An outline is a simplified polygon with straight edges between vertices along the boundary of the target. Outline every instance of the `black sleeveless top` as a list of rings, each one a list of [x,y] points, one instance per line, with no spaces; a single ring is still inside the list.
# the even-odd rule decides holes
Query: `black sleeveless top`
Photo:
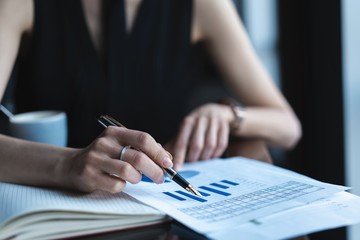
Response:
[[[110,114],[129,128],[145,131],[154,136],[160,143],[165,143],[176,134],[181,120],[190,110],[189,97],[194,94],[195,85],[188,76],[188,66],[191,49],[190,41],[191,33],[192,0],[142,0],[131,34],[126,33],[125,23],[124,2],[120,0],[103,0],[104,56],[100,57],[96,52],[86,25],[81,0],[35,0],[35,17],[34,28],[28,50],[20,62],[15,87],[15,105],[18,112],[49,109],[66,111],[68,115],[69,137],[69,147],[83,147],[90,143],[103,129],[95,119],[98,114]]]

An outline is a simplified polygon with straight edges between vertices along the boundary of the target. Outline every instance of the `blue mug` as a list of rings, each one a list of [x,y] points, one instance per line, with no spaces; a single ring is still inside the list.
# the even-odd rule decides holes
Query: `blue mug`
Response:
[[[59,111],[37,111],[33,112],[22,113],[14,115],[10,119],[10,132],[13,137],[20,138],[26,140],[50,144],[63,147],[67,147],[67,117],[65,112]]]

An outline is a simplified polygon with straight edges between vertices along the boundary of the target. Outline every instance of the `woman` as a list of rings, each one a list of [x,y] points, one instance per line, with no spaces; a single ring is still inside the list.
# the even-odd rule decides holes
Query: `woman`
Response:
[[[180,168],[184,161],[197,161],[221,156],[227,147],[229,135],[244,138],[261,138],[268,144],[288,148],[295,145],[301,134],[300,124],[292,110],[260,63],[251,46],[242,24],[231,1],[205,0],[158,0],[154,1],[126,0],[98,0],[58,1],[30,0],[24,1],[0,0],[0,97],[2,97],[19,51],[19,69],[15,92],[16,107],[19,112],[44,109],[60,109],[67,112],[69,119],[69,148],[62,148],[24,141],[0,135],[1,166],[0,181],[72,188],[83,191],[93,191],[97,189],[113,192],[121,192],[126,182],[137,183],[141,178],[140,171],[158,183],[163,182],[163,172],[159,166]],[[203,43],[222,74],[224,81],[234,96],[245,108],[237,108],[226,104],[208,103],[197,107],[190,111],[186,103],[197,88],[188,75],[188,64],[192,49],[195,43]],[[93,117],[102,113],[107,113],[122,121],[129,129],[109,127],[100,136],[95,137],[100,130]],[[128,149],[123,156],[123,161],[118,161],[120,150],[129,145],[142,150]],[[24,35],[30,36],[26,44],[20,42]],[[120,178],[113,178],[108,174],[117,174]]]

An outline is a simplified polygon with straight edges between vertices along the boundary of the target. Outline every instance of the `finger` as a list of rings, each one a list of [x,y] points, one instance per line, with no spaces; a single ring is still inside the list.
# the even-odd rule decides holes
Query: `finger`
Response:
[[[164,181],[164,172],[162,168],[161,168],[145,154],[144,153],[134,149],[128,149],[125,153],[123,157],[123,162],[125,162],[131,165],[134,169],[138,170],[137,172],[140,176],[140,180],[139,178],[137,182],[133,182],[133,183],[137,183],[141,180],[141,176],[138,171],[140,171],[145,175],[151,179],[156,183],[163,183]]]
[[[140,182],[141,178],[141,175],[137,169],[133,166],[127,162],[116,159],[112,159],[108,159],[102,160],[101,165],[101,170],[109,174],[114,175],[123,180],[134,184]]]
[[[219,131],[218,129],[217,145],[212,157],[220,157],[225,151],[228,145],[230,129],[229,130],[229,125],[225,122],[220,122]]]
[[[186,117],[181,124],[179,132],[174,144],[174,152],[173,150],[174,158],[174,168],[178,170],[179,169],[180,169],[185,160],[188,144],[194,124],[195,124],[194,118],[190,117]]]
[[[124,148],[123,146],[119,146],[119,144],[114,137],[109,137],[109,135],[113,134],[114,130],[111,130],[110,134],[109,131],[94,141],[92,148],[106,159],[101,164],[103,171],[113,175],[121,177],[122,179],[132,183],[138,183],[141,179],[141,174],[139,174],[138,169],[150,178],[157,183],[163,183],[163,172],[161,168],[157,165],[149,158],[144,154],[140,154],[140,157],[133,157],[135,163],[138,164],[140,166],[136,166],[130,167],[134,163],[129,161],[125,164],[117,159],[119,159],[120,155]],[[127,149],[125,149],[125,153],[130,152],[140,153],[138,151]],[[171,154],[164,150],[169,157]],[[128,159],[124,155],[122,159]],[[157,146],[162,147],[157,142]]]
[[[122,146],[119,145],[115,140],[105,136],[103,136],[94,140],[90,147],[91,149],[101,156],[105,158],[109,157],[112,158],[119,158],[121,150],[122,150]]]
[[[191,136],[189,143],[187,155],[187,160],[191,162],[198,160],[203,149],[204,145],[204,137],[206,132],[208,119],[204,117],[199,117],[197,120],[196,124]]]
[[[87,192],[92,192],[96,190],[101,190],[112,193],[121,192],[124,188],[126,184],[124,180],[117,178],[112,177],[107,173],[98,168],[86,168],[86,170],[79,175],[74,178],[74,185],[79,189],[82,191]]]
[[[96,189],[106,191],[112,193],[116,193],[121,192],[124,188],[126,184],[125,180],[114,178],[108,175],[103,173],[99,173],[95,179],[91,179],[96,181]]]
[[[104,172],[117,176],[126,181],[133,183],[137,183],[141,180],[141,176],[136,169],[132,169],[128,166],[119,160],[120,155],[124,147],[118,145],[112,140],[107,137],[98,137],[93,143],[91,147],[94,152],[96,152],[96,155],[92,154],[92,157],[95,158],[93,162],[93,167],[98,168]]]
[[[106,130],[108,131],[107,135],[115,136],[116,141],[121,145],[125,146],[130,145],[146,154],[147,156],[159,165],[163,167],[172,167],[172,163],[171,158],[168,154],[155,140],[152,136],[147,133],[139,131],[129,129],[122,127],[108,127]]]
[[[213,118],[209,120],[209,123],[206,132],[205,140],[205,144],[202,152],[199,159],[206,160],[212,157],[214,152],[216,148],[217,143],[218,131],[219,127],[219,123],[217,119],[216,119]]]
[[[162,167],[172,167],[173,165],[172,160],[172,156],[160,145],[159,145],[151,135],[147,133],[138,131],[132,131],[135,136],[130,143],[132,146],[145,154],[153,161],[158,165]]]

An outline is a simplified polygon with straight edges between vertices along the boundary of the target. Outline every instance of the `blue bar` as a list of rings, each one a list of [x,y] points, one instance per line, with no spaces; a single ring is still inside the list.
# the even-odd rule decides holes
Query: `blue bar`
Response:
[[[199,197],[197,197],[191,194],[181,191],[175,191],[178,193],[190,198],[200,202],[206,202],[208,201]]]
[[[229,193],[220,191],[216,189],[204,186],[200,186],[199,188],[206,190],[210,192],[216,193],[220,195],[227,196],[232,195]]]
[[[230,188],[227,186],[216,183],[211,183],[210,185],[224,189]]]
[[[163,192],[163,194],[167,195],[181,201],[184,201],[187,200],[181,197],[176,195],[169,192]]]
[[[210,194],[200,191],[198,191],[202,196],[206,197],[210,196]]]
[[[227,180],[222,180],[221,182],[229,184],[235,186],[240,184]]]

